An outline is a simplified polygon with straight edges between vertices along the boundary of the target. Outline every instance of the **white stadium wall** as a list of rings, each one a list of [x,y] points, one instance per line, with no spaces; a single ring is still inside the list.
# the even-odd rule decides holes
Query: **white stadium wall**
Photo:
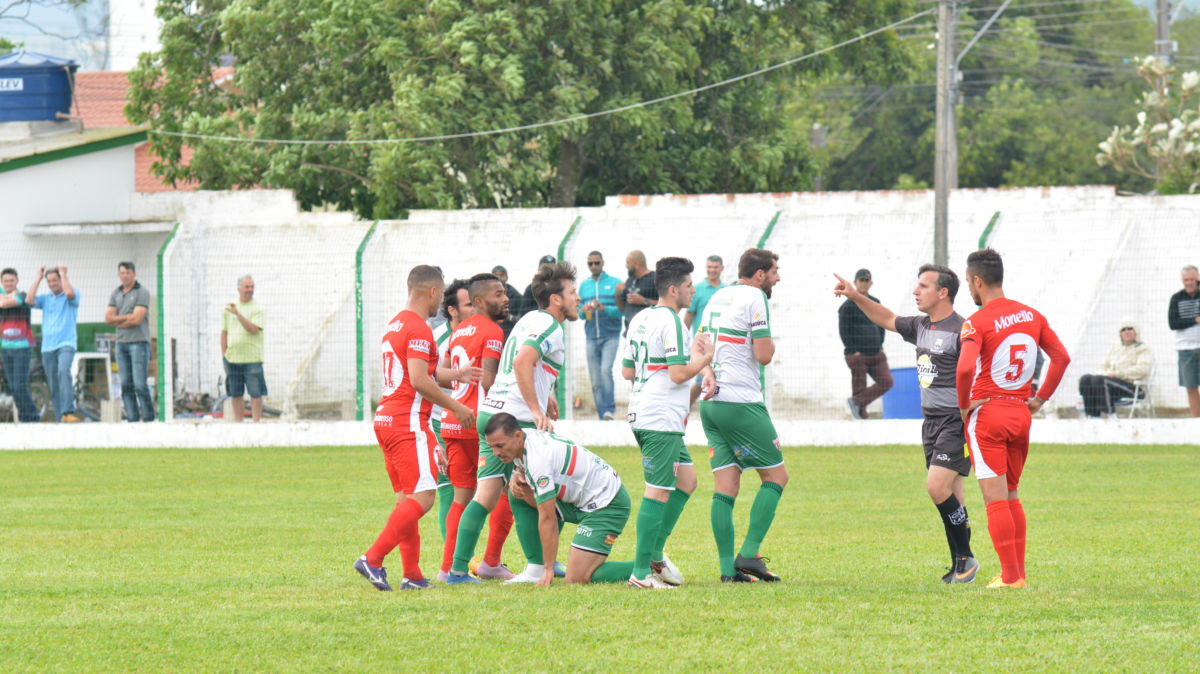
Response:
[[[777,212],[780,216],[765,246],[781,254],[781,281],[770,303],[779,350],[768,377],[775,416],[785,419],[844,419],[849,380],[838,335],[832,272],[850,275],[861,266],[873,270],[873,294],[899,314],[916,313],[911,296],[917,266],[933,259],[931,191],[779,194],[615,197],[596,208],[439,211],[412,211],[407,221],[381,221],[363,253],[363,365],[368,406],[379,390],[378,345],[385,323],[405,305],[405,276],[415,263],[439,264],[448,278],[465,277],[503,263],[514,286],[523,291],[541,255],[555,253],[577,217],[581,223],[566,244],[566,257],[586,275],[585,256],[592,249],[603,251],[609,273],[623,278],[626,252],[643,249],[651,263],[663,255],[684,255],[697,263],[699,280],[708,254],[726,258],[725,281],[734,279],[738,255],[761,238]],[[372,224],[343,213],[300,213],[288,192],[264,191],[139,195],[125,218],[171,218],[181,225],[166,254],[165,333],[174,340],[179,389],[215,393],[221,370],[219,339],[221,308],[235,297],[237,277],[251,273],[266,314],[266,374],[270,391],[267,403],[299,418],[353,418],[356,383],[355,252]],[[994,212],[1002,214],[988,241],[1006,257],[1006,293],[1043,311],[1075,359],[1049,414],[1072,414],[1079,375],[1096,372],[1123,316],[1135,318],[1157,361],[1152,395],[1158,408],[1185,408],[1183,392],[1176,386],[1173,336],[1166,324],[1167,298],[1179,288],[1179,267],[1200,261],[1200,196],[1120,197],[1109,187],[956,190],[950,201],[950,266],[960,272]],[[14,233],[8,224],[2,233],[7,260],[20,261],[25,278],[33,261],[78,249],[93,261],[72,274],[85,297],[105,296],[115,285],[115,261],[135,257],[143,282],[154,284],[154,255],[164,235],[92,236],[51,242]],[[581,323],[569,327],[568,400],[577,396],[585,402],[579,419],[592,418]],[[884,344],[892,367],[913,367],[913,349],[891,333]],[[964,288],[955,306],[964,316],[974,309]],[[104,310],[86,301],[88,321]],[[624,401],[627,387],[618,379],[618,401]],[[22,222],[41,222],[32,212],[21,214]]]

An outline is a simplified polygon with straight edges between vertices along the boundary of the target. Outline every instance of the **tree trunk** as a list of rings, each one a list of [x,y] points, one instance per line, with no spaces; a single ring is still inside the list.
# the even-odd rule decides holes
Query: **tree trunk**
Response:
[[[555,181],[549,203],[550,207],[575,207],[576,193],[580,182],[583,159],[582,144],[564,138],[561,143]]]

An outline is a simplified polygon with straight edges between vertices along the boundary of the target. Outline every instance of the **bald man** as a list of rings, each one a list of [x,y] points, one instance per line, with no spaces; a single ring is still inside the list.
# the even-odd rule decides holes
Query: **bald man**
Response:
[[[639,250],[633,250],[626,256],[626,266],[629,276],[623,285],[618,288],[618,302],[624,314],[626,332],[633,317],[648,307],[656,305],[659,299],[654,272],[648,268],[645,254]]]

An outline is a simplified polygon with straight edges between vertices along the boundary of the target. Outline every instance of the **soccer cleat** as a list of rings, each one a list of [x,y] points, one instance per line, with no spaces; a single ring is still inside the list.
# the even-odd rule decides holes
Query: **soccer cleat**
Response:
[[[428,579],[424,578],[417,580],[411,580],[404,578],[400,586],[400,590],[426,590],[431,589],[435,586]]]
[[[453,572],[447,574],[444,582],[448,585],[469,584],[479,584],[482,582],[468,574],[458,574]]]
[[[554,574],[555,578],[564,578],[566,574],[566,566],[556,560],[554,567]]]
[[[943,583],[949,584],[953,582],[953,578],[955,571],[954,567],[952,567],[940,578]]]
[[[664,554],[663,560],[656,562],[651,562],[652,575],[658,578],[669,585],[678,586],[682,584],[683,580],[682,575],[676,566],[672,563],[668,557]]]
[[[439,571],[435,579],[439,582],[446,582],[450,572],[444,571]]]
[[[987,586],[988,589],[998,589],[1007,588],[1018,589],[1026,587],[1026,582],[1024,578],[1020,578],[1011,583],[1005,583],[1003,580],[1002,575],[997,575]]]
[[[776,575],[767,568],[766,563],[769,560],[758,555],[752,558],[746,558],[739,554],[735,558],[734,566],[737,571],[748,574],[766,582],[776,582],[781,580],[780,576]]]
[[[482,561],[475,569],[475,573],[480,579],[507,580],[512,578],[516,575],[502,563],[494,566]]]
[[[544,572],[544,566],[540,565],[527,565],[526,569],[520,573],[507,580],[503,581],[506,584],[536,583],[540,580]]]
[[[973,582],[980,566],[975,557],[964,557],[957,558],[952,578],[949,582],[957,584]]]
[[[853,398],[847,398],[846,403],[853,419],[858,419],[860,420],[865,418],[856,402],[855,402]]]
[[[721,577],[721,583],[749,583],[758,582],[757,578],[745,574],[739,571],[735,571],[735,574],[731,576],[723,575]]]
[[[355,561],[353,568],[371,583],[375,587],[381,591],[393,591],[387,580],[385,567],[372,567],[367,563],[365,554]]]
[[[642,589],[675,589],[675,586],[667,583],[658,578],[654,573],[650,573],[644,580],[638,580],[635,576],[631,575],[627,583],[628,587]]]

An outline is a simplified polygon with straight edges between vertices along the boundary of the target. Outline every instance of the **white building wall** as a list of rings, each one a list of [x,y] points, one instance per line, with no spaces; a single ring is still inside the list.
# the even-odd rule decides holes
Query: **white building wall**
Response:
[[[406,302],[405,278],[414,264],[442,265],[447,278],[466,277],[503,263],[519,291],[527,285],[539,257],[554,253],[573,220],[582,219],[565,255],[585,276],[587,251],[602,250],[610,273],[623,278],[624,255],[634,247],[645,251],[650,262],[670,253],[692,258],[701,276],[703,259],[713,253],[724,256],[730,281],[741,251],[757,242],[776,211],[781,215],[767,246],[781,255],[781,281],[771,301],[779,351],[768,376],[773,407],[780,418],[842,418],[849,384],[838,334],[832,274],[870,267],[876,280],[873,294],[899,314],[916,313],[911,296],[917,266],[932,259],[932,194],[928,192],[843,193],[619,197],[598,208],[443,211],[413,211],[408,220],[382,222],[364,255],[364,368],[368,403],[379,395],[378,346],[384,325]],[[267,373],[271,404],[307,415],[351,410],[355,387],[354,253],[370,225],[347,214],[301,214],[286,192],[263,191],[130,196],[132,172],[89,164],[83,176],[70,177],[81,158],[4,174],[0,197],[17,206],[0,212],[0,264],[17,263],[24,279],[30,279],[37,261],[57,256],[69,264],[86,301],[80,320],[99,320],[107,294],[115,284],[115,261],[132,257],[139,265],[143,282],[153,283],[154,255],[163,235],[61,238],[20,235],[24,223],[125,217],[181,221],[181,230],[168,256],[167,331],[175,342],[180,380],[187,390],[215,392],[220,369],[220,308],[234,297],[237,276],[252,273],[267,314]],[[1097,371],[1122,316],[1133,316],[1158,362],[1152,390],[1158,406],[1185,407],[1184,394],[1175,383],[1174,337],[1166,325],[1167,298],[1179,288],[1179,267],[1200,261],[1200,197],[1117,197],[1110,187],[956,191],[950,199],[950,265],[960,273],[993,212],[1003,214],[989,242],[1006,257],[1006,294],[1043,311],[1072,354],[1073,363],[1054,404],[1073,408],[1079,375]],[[581,323],[570,326],[569,395],[591,403]],[[892,367],[913,367],[913,349],[891,333],[885,345]],[[955,307],[966,316],[975,310],[963,288]],[[78,198],[53,187],[65,180],[83,190]],[[618,400],[625,400],[627,386],[618,379]],[[37,180],[23,175],[41,169],[46,171]],[[124,192],[124,206],[109,191]]]
[[[130,71],[137,65],[138,56],[143,52],[157,51],[160,47],[159,38],[161,24],[154,13],[156,5],[156,0],[108,0],[109,10],[108,44],[109,56],[107,70]]]
[[[85,235],[30,235],[25,232],[27,225],[126,221],[131,217],[130,197],[134,188],[134,146],[125,146],[32,166],[0,174],[0,267],[16,267],[20,277],[20,289],[28,289],[40,266],[67,265],[69,279],[80,293],[81,303],[78,318],[80,322],[102,322],[110,293],[117,285],[117,262],[125,260],[134,262],[139,272],[139,280],[157,297],[154,275],[156,253],[164,234]],[[34,311],[34,322],[41,323],[40,312]],[[91,346],[80,344],[80,350],[90,350]],[[44,281],[38,292],[47,291]]]

